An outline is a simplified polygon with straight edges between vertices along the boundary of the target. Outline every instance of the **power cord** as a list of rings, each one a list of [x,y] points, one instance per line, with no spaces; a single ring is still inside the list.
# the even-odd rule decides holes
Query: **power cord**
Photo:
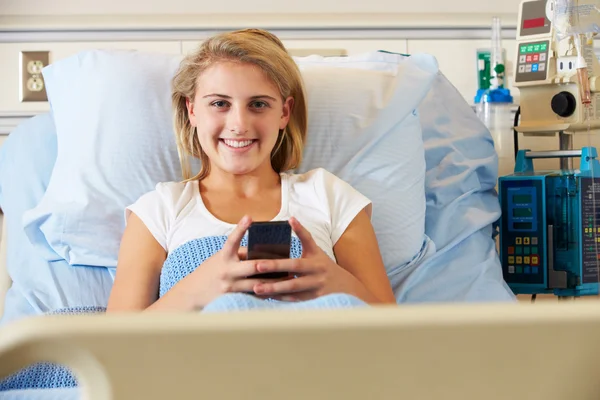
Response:
[[[514,153],[515,161],[516,161],[518,150],[519,152],[519,142],[518,133],[515,128],[518,126],[520,117],[520,107],[519,105],[515,114],[513,125],[513,135],[514,149]]]

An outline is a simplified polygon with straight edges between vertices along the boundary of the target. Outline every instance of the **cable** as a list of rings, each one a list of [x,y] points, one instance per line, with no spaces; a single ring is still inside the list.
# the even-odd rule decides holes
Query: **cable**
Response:
[[[519,152],[519,144],[518,133],[515,128],[516,127],[518,126],[520,115],[520,107],[519,105],[515,114],[513,125],[513,135],[514,149],[514,153],[515,161],[516,161],[518,150]]]
[[[536,294],[532,294],[531,298],[531,302],[534,303],[536,299],[537,294],[536,296]]]

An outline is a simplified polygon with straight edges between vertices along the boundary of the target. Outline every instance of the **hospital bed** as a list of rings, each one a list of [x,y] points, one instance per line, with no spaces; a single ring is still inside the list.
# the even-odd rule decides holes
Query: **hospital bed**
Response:
[[[311,125],[302,170],[322,166],[351,183],[374,201],[373,221],[398,307],[337,310],[254,310],[219,314],[155,315],[103,315],[114,274],[114,245],[119,239],[105,204],[72,218],[79,198],[94,203],[89,189],[63,185],[85,185],[114,167],[105,161],[128,145],[131,169],[140,163],[153,170],[177,159],[171,154],[156,155],[153,163],[131,156],[171,139],[150,136],[148,130],[170,131],[168,91],[156,102],[145,92],[138,95],[153,104],[143,120],[127,125],[137,112],[124,113],[116,122],[106,115],[86,115],[87,124],[76,124],[82,116],[76,110],[83,97],[101,110],[121,101],[105,86],[118,85],[120,95],[135,103],[135,90],[168,82],[177,57],[133,52],[89,51],[52,65],[45,72],[52,111],[22,123],[7,139],[0,154],[0,204],[5,211],[7,268],[12,284],[6,295],[0,331],[0,379],[21,376],[0,392],[0,398],[76,398],[84,392],[94,399],[215,397],[220,398],[390,398],[401,393],[413,398],[508,398],[506,383],[495,379],[516,366],[510,350],[515,343],[527,342],[529,360],[518,367],[530,366],[528,378],[515,373],[513,383],[531,398],[561,398],[566,384],[543,358],[532,362],[553,339],[573,343],[572,360],[581,359],[583,343],[598,332],[599,312],[580,304],[570,318],[574,323],[548,334],[559,325],[564,311],[552,307],[575,307],[569,304],[522,310],[504,282],[494,242],[495,224],[500,215],[496,192],[497,158],[490,134],[428,54],[407,56],[379,51],[350,57],[296,57],[306,82]],[[52,383],[39,379],[41,361],[67,364],[81,385]],[[143,148],[131,147],[132,125],[148,124]],[[93,192],[115,189],[100,178],[91,187]],[[71,215],[59,221],[60,239],[53,238],[53,217]],[[87,163],[73,170],[74,161],[87,158]],[[155,183],[150,179],[140,191],[150,191]],[[549,385],[527,388],[528,380]],[[366,112],[357,121],[353,106]],[[127,206],[114,194],[117,209]],[[321,103],[326,96],[343,100]],[[81,175],[62,180],[61,173]],[[585,323],[590,327],[584,337],[580,329]],[[463,303],[435,307],[432,303]],[[576,376],[584,384],[588,373]],[[110,138],[124,128],[127,134]],[[358,147],[344,148],[346,141]],[[18,178],[9,172],[22,171]],[[96,217],[96,225],[86,220]]]

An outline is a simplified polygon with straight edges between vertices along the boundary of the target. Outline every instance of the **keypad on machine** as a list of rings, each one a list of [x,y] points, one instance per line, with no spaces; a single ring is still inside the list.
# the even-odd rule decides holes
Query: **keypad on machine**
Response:
[[[537,274],[540,270],[541,259],[539,253],[539,245],[537,237],[516,237],[513,244],[507,247],[508,259],[508,274]]]
[[[542,43],[540,44],[526,44],[520,45],[519,51],[518,68],[518,73],[544,72],[546,68],[547,52],[547,43]]]

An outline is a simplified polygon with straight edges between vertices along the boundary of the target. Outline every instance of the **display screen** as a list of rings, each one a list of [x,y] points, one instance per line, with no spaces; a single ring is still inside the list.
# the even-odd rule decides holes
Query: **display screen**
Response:
[[[513,217],[530,217],[533,215],[532,210],[532,208],[514,208],[513,211]]]
[[[523,230],[527,230],[532,229],[532,223],[530,222],[517,222],[513,223],[513,229]]]
[[[513,202],[516,203],[531,203],[532,199],[532,196],[530,195],[514,195],[513,198]]]
[[[525,1],[521,2],[520,25],[518,35],[522,38],[529,36],[550,34],[552,29],[552,21],[546,18],[546,12],[547,0],[536,0],[534,1]]]
[[[523,24],[522,28],[525,29],[539,28],[544,26],[545,20],[544,16],[539,18],[537,18],[527,19],[523,20]]]

